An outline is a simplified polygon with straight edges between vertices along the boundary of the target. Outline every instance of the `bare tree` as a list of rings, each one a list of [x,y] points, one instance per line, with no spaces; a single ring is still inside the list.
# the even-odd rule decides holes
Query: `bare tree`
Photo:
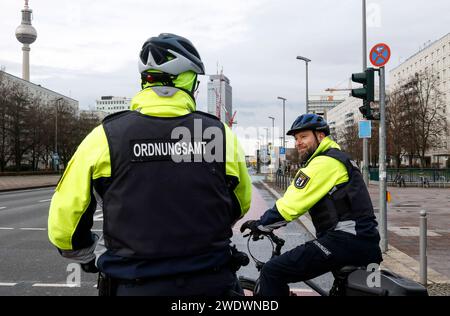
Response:
[[[57,105],[58,125],[58,133],[57,137],[58,145],[58,153],[62,163],[63,163],[65,167],[73,154],[77,145],[76,142],[76,128],[77,114],[74,108],[73,108],[64,100]]]
[[[46,105],[43,100],[38,97],[34,97],[31,102],[31,105],[29,111],[29,115],[27,118],[29,133],[29,151],[28,155],[29,161],[33,171],[37,171],[39,167],[40,157],[42,156],[42,152],[45,151],[45,144],[44,144],[46,136],[48,133],[46,129],[47,124],[45,124],[48,119],[48,111]]]
[[[357,123],[353,124],[354,125],[344,127],[337,132],[340,146],[341,145],[343,150],[350,155],[353,159],[358,161],[362,161],[362,140],[359,138],[358,125]]]
[[[56,104],[54,100],[45,102],[29,91],[27,87],[15,82],[7,81],[4,75],[0,70],[0,171],[5,171],[12,163],[16,170],[20,171],[25,163],[31,166],[32,170],[38,170],[41,162],[46,168],[50,168],[51,155],[55,149],[55,140],[57,139],[58,151],[62,162],[65,166],[81,141],[101,121],[91,112],[86,112],[82,115],[63,98],[58,98]],[[58,136],[55,135],[56,115],[58,120]]]
[[[11,96],[9,110],[9,114],[11,119],[8,128],[11,138],[11,148],[16,171],[21,171],[22,161],[24,156],[30,146],[28,141],[29,137],[29,130],[27,124],[27,116],[29,118],[30,100],[28,91],[23,87],[17,84],[13,84],[10,88]]]
[[[41,123],[41,130],[47,131],[41,135],[40,143],[41,147],[40,152],[40,161],[46,164],[51,160],[51,155],[54,151],[55,147],[55,140],[57,140],[57,150],[62,164],[66,166],[76,150],[78,146],[88,133],[90,133],[94,127],[100,124],[100,119],[92,112],[78,112],[64,99],[56,103],[53,101],[48,104],[46,108],[53,108],[50,113]],[[55,129],[56,120],[55,115],[57,115],[58,128],[57,137],[55,137],[56,127]]]
[[[0,170],[1,172],[5,171],[5,168],[11,158],[11,154],[10,150],[9,141],[10,140],[8,128],[9,120],[8,112],[10,95],[8,87],[4,77],[3,72],[0,71]]]
[[[54,116],[48,115],[48,108],[51,107],[47,104],[44,108],[45,111],[45,108],[47,113],[42,120],[39,125],[40,129],[44,132],[41,137],[40,142],[39,159],[41,163],[45,166],[45,169],[51,169],[52,167],[51,165],[52,153],[54,149],[54,126],[55,122],[54,120]]]
[[[409,129],[407,116],[408,112],[405,109],[405,102],[404,97],[400,89],[396,89],[387,96],[386,118],[387,132],[387,149],[388,155],[394,159],[396,169],[400,167],[402,158],[405,154],[409,143],[408,134],[408,127]]]
[[[78,131],[76,142],[79,143],[97,126],[101,123],[100,119],[99,118],[94,112],[90,111],[84,111],[86,112],[81,112],[79,117],[78,120],[77,133]]]
[[[418,73],[408,82],[407,87],[410,93],[409,103],[410,107],[407,109],[412,129],[410,133],[415,144],[416,153],[420,158],[421,168],[426,167],[426,155],[429,150],[442,147],[442,139],[447,133],[447,122],[444,115],[445,105],[442,98],[442,93],[438,90],[439,78],[429,72],[424,72]],[[406,91],[403,95],[409,95]]]

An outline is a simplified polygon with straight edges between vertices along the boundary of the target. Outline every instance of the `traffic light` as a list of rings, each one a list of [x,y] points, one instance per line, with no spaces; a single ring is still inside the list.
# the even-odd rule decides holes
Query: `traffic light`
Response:
[[[363,88],[352,89],[351,95],[356,98],[363,99],[363,106],[359,108],[360,112],[362,113],[365,118],[370,120],[374,119],[370,105],[375,99],[374,82],[374,76],[375,68],[368,68],[365,72],[352,74],[352,81],[354,82],[363,84]]]

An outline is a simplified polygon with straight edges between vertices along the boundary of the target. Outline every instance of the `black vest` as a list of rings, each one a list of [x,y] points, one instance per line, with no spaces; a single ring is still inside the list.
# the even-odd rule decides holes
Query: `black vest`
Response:
[[[317,237],[321,235],[328,230],[334,229],[339,222],[346,221],[356,221],[365,217],[374,217],[374,212],[370,196],[361,174],[355,162],[351,160],[349,156],[340,150],[331,148],[318,156],[327,156],[335,159],[344,164],[347,170],[349,181],[335,187],[318,202],[309,212],[316,230]]]
[[[158,259],[198,255],[227,247],[232,235],[232,200],[227,187],[225,173],[226,143],[224,125],[216,118],[206,113],[196,112],[180,117],[164,118],[147,116],[135,111],[127,111],[108,117],[104,120],[103,125],[109,145],[111,164],[111,183],[103,196],[104,228],[105,245],[113,254],[124,257],[142,259]],[[209,151],[217,158],[214,162],[206,155]]]

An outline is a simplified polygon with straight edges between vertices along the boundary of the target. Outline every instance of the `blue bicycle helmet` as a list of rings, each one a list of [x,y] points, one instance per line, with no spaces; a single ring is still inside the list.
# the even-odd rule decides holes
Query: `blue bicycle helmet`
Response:
[[[325,120],[321,116],[314,114],[305,114],[300,116],[296,119],[292,125],[291,129],[287,132],[287,136],[288,135],[294,136],[297,132],[304,130],[309,130],[323,132],[326,136],[330,136],[330,130],[329,126]]]

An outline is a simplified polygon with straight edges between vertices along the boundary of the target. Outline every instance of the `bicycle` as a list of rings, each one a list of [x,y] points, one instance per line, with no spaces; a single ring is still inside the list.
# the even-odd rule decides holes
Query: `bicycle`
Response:
[[[326,291],[313,281],[309,280],[303,281],[306,285],[316,292],[321,296],[429,296],[425,287],[411,280],[405,278],[397,274],[384,270],[380,270],[380,287],[370,287],[367,281],[373,272],[367,271],[366,267],[346,266],[336,271],[331,271],[334,277],[334,281],[330,291]],[[281,254],[281,250],[285,243],[283,239],[272,232],[261,234],[248,233],[243,236],[248,237],[247,242],[247,247],[249,255],[255,263],[256,268],[260,274],[265,263],[257,259],[252,253],[250,247],[250,241],[257,241],[266,238],[269,240],[272,246],[272,252],[271,259]],[[259,279],[254,279],[243,276],[239,276],[239,282],[246,296],[252,296],[259,291]],[[297,296],[294,292],[290,291],[290,296]]]

